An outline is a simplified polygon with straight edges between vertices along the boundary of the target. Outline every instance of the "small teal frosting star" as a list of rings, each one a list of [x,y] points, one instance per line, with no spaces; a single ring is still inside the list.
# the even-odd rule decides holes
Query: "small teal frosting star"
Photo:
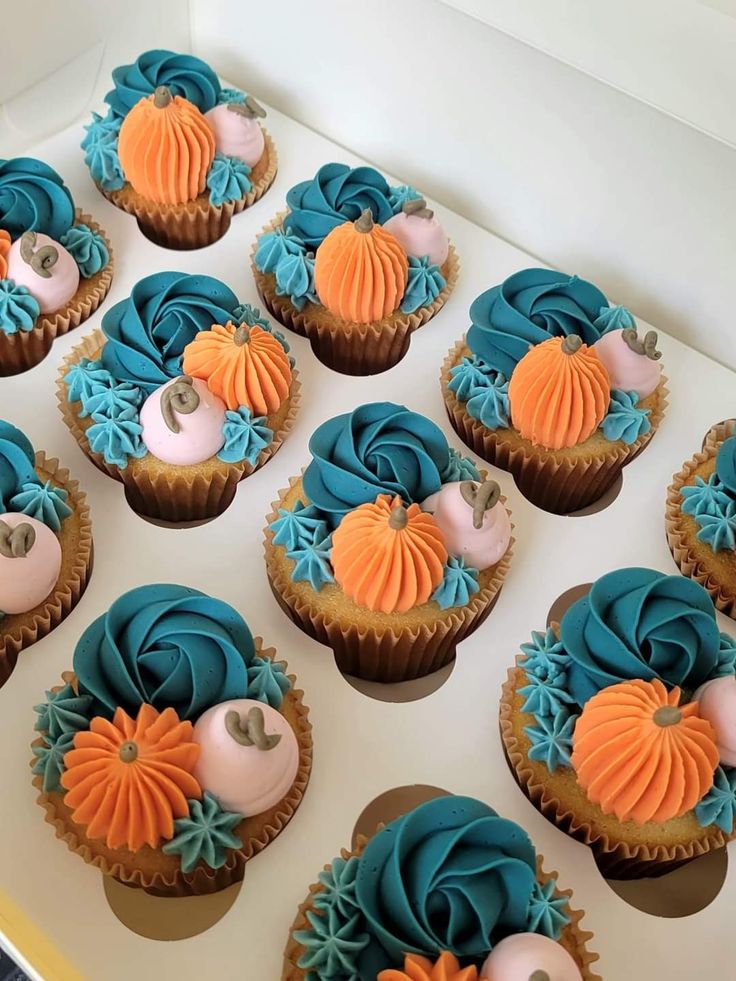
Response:
[[[228,849],[240,848],[242,841],[232,830],[244,819],[242,814],[224,811],[214,795],[205,791],[201,802],[196,800],[189,800],[189,816],[174,821],[175,836],[161,848],[166,855],[181,855],[181,868],[184,873],[190,873],[201,860],[212,869],[220,868],[226,862]]]
[[[541,934],[554,940],[558,940],[563,930],[571,921],[568,911],[568,898],[556,895],[557,878],[553,877],[543,884],[535,882],[529,902],[527,925],[528,932]]]
[[[517,690],[526,698],[522,708],[523,712],[533,714],[538,721],[543,717],[553,718],[562,710],[567,708],[574,703],[574,699],[566,689],[567,676],[565,672],[561,672],[552,679],[543,679],[533,674],[528,675],[528,683]]]
[[[253,417],[250,409],[241,405],[238,410],[228,410],[225,414],[225,422],[223,426],[223,434],[225,438],[225,444],[217,455],[220,460],[227,463],[237,463],[244,460],[254,466],[262,450],[269,446],[273,439],[273,431],[266,425],[266,417]]]
[[[489,387],[498,373],[475,355],[463,357],[461,361],[450,370],[451,379],[448,384],[449,390],[453,392],[459,401],[467,401],[474,390],[480,388]]]
[[[728,676],[736,673],[736,640],[726,633],[720,632],[720,639],[717,663],[716,668],[710,677],[717,677]]]
[[[551,773],[555,772],[561,766],[567,767],[571,766],[572,736],[577,716],[571,714],[562,708],[554,717],[542,717],[536,720],[536,725],[524,727],[524,732],[529,738],[532,744],[528,752],[529,758],[533,760],[543,762]]]
[[[142,430],[137,409],[131,405],[113,418],[101,413],[91,415],[93,424],[86,430],[86,436],[92,451],[101,454],[106,462],[123,469],[127,466],[129,457],[138,458],[145,456],[148,451],[141,438]]]
[[[647,433],[652,428],[648,417],[651,410],[638,408],[639,396],[635,391],[628,392],[621,390],[613,389],[610,394],[610,401],[607,413],[599,426],[607,440],[614,442],[620,440],[627,445],[631,445],[642,435]]]
[[[83,393],[81,398],[82,406],[81,416],[98,414],[108,418],[114,419],[119,417],[131,408],[138,409],[143,401],[143,392],[138,387],[126,382],[116,384],[112,386],[95,386],[93,390],[87,394]]]
[[[42,744],[32,746],[32,752],[36,759],[32,768],[33,774],[42,776],[42,788],[44,793],[57,792],[61,790],[60,778],[65,769],[64,760],[64,755],[74,747],[74,731],[64,733],[54,740],[45,735]]]
[[[116,383],[111,373],[103,367],[99,360],[94,360],[83,358],[76,364],[72,365],[64,377],[68,390],[68,398],[70,402],[77,402],[104,388],[112,388]]]
[[[72,514],[72,508],[67,504],[68,493],[64,488],[56,487],[50,480],[43,483],[29,482],[22,484],[19,492],[12,497],[9,503],[11,511],[28,515],[44,523],[54,532],[58,532],[63,521]]]
[[[467,565],[462,557],[458,558],[449,556],[443,572],[443,580],[434,592],[431,597],[443,609],[467,605],[470,599],[479,589],[478,579],[479,573],[477,569]]]
[[[543,681],[553,681],[566,671],[569,661],[569,656],[553,630],[550,626],[544,633],[533,631],[531,642],[520,645],[524,657],[522,665],[527,675],[534,676]]]
[[[449,459],[446,467],[441,476],[442,484],[446,483],[466,480],[481,481],[481,475],[474,461],[469,457],[462,455],[451,446],[449,449]]]
[[[396,185],[389,188],[388,200],[395,214],[402,211],[404,204],[410,201],[422,198],[422,195],[413,187],[409,185]]]
[[[725,834],[732,834],[736,821],[736,769],[718,766],[715,772],[713,785],[706,795],[695,808],[695,815],[701,826],[707,827],[715,823]]]
[[[333,906],[322,915],[307,910],[306,916],[311,928],[293,932],[294,939],[307,949],[297,962],[300,968],[307,971],[309,978],[321,981],[361,981],[358,965],[359,957],[371,941],[369,935],[361,929],[363,925],[362,915],[358,912],[349,919],[343,918]]]
[[[316,893],[313,902],[315,908],[322,912],[334,907],[343,919],[348,919],[354,915],[358,906],[356,895],[356,877],[359,864],[359,860],[355,855],[346,860],[337,856],[329,868],[319,873],[319,881],[323,887],[323,891]]]
[[[292,511],[285,508],[279,508],[278,512],[279,516],[270,526],[274,533],[273,545],[282,546],[289,551],[297,549],[312,542],[317,537],[323,538],[327,533],[327,527],[325,522],[320,516],[320,512],[312,505],[305,505],[301,500],[297,500]]]
[[[723,487],[716,473],[712,473],[707,481],[696,475],[694,484],[682,486],[680,493],[682,498],[681,511],[696,517],[704,514],[716,516],[722,513],[731,501],[730,497]]]
[[[34,729],[48,735],[53,743],[63,735],[88,729],[93,698],[84,694],[77,694],[71,685],[67,683],[57,691],[46,691],[46,702],[33,707],[38,716]]]
[[[700,531],[696,534],[698,539],[709,544],[713,551],[716,552],[736,549],[736,502],[730,501],[728,505],[722,508],[720,514],[700,514],[695,517],[695,520],[700,527]]]
[[[332,545],[332,536],[321,537],[321,529],[318,529],[311,543],[301,545],[296,549],[287,552],[287,557],[296,563],[290,577],[294,582],[308,581],[313,589],[318,592],[323,585],[334,582],[334,577],[330,561],[330,557]]]
[[[602,334],[610,331],[636,327],[636,322],[634,316],[626,307],[619,305],[614,306],[601,307],[598,316],[594,322],[594,325]]]
[[[489,429],[507,428],[510,423],[510,405],[508,393],[508,384],[503,375],[497,373],[492,383],[471,390],[466,405],[467,412]]]
[[[285,694],[291,689],[292,684],[285,672],[285,663],[256,655],[252,660],[247,669],[248,685],[245,697],[263,702],[276,709],[280,708]]]

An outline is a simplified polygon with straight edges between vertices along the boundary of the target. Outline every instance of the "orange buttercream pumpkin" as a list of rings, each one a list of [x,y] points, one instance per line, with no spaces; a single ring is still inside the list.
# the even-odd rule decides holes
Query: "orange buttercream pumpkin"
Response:
[[[406,286],[408,270],[408,260],[404,248],[392,234],[379,225],[374,224],[370,210],[366,209],[358,220],[337,226],[326,237],[316,251],[314,274],[315,288],[321,302],[330,312],[346,321],[366,323],[382,319],[395,311],[402,300]]]
[[[151,96],[142,99],[132,108],[124,119],[119,134],[118,155],[126,179],[139,194],[152,201],[165,204],[180,204],[194,199],[205,190],[206,176],[214,158],[215,150],[214,136],[204,116],[197,107],[181,96],[173,96],[165,86],[159,86]]]
[[[257,416],[268,415],[278,410],[288,395],[292,377],[292,371],[288,356],[279,341],[268,331],[257,325],[240,324],[237,328],[230,321],[224,326],[216,324],[208,331],[201,332],[184,350],[183,369],[185,374],[204,380],[211,391],[222,399],[229,410],[237,410],[240,405],[246,406]]]
[[[663,822],[681,815],[692,809],[711,787],[719,760],[715,731],[709,722],[699,717],[696,701],[679,707],[680,689],[674,688],[669,694],[661,680],[636,680],[618,683],[600,691],[587,702],[574,730],[572,762],[578,780],[590,800],[608,814],[613,813],[621,821],[631,820],[639,824],[649,821]]]
[[[379,495],[374,503],[366,503],[345,515],[333,535],[331,558],[335,579],[347,595],[370,610],[387,613],[404,612],[427,601],[442,581],[444,568],[448,555],[441,532],[433,517],[414,503],[406,509],[398,496],[393,499],[388,495]]]
[[[134,722],[121,707],[117,709],[112,722],[99,716],[92,719],[89,730],[75,734],[74,748],[65,754],[61,784],[66,791],[64,802],[73,812],[73,821],[86,826],[88,837],[104,840],[109,848],[127,848],[137,852],[145,843],[154,848],[174,835],[174,819],[187,816],[189,812],[187,798],[201,798],[201,788],[192,774],[200,752],[200,746],[193,741],[193,727],[190,721],[181,722],[174,708],[166,708],[161,714],[149,704],[142,704]]]
[[[8,266],[8,256],[12,243],[11,237],[7,231],[3,229],[0,229],[0,279],[6,278]]]
[[[422,956],[414,954],[406,954],[405,959],[404,969],[388,969],[380,972],[376,981],[477,981],[478,975],[475,965],[461,968],[458,959],[450,952],[446,951],[441,953],[439,957],[435,963]]]
[[[508,394],[513,425],[521,436],[547,449],[560,449],[581,443],[594,433],[605,416],[610,402],[610,381],[607,371],[593,349],[585,345],[576,334],[563,338],[552,338],[532,347],[516,366],[510,380]]]

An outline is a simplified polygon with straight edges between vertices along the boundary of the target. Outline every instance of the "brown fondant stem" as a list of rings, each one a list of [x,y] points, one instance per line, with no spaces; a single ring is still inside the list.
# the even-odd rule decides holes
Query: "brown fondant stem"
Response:
[[[355,221],[354,225],[356,230],[362,233],[367,233],[371,231],[374,225],[372,213],[370,209],[365,209],[359,218]]]
[[[164,108],[169,105],[172,100],[172,95],[170,90],[167,86],[161,85],[154,90],[154,106],[158,108]]]
[[[404,203],[402,210],[405,214],[426,219],[430,219],[434,216],[434,212],[427,207],[426,201],[422,198],[417,198]]]
[[[274,748],[281,740],[281,734],[265,735],[265,720],[263,710],[255,706],[248,713],[244,722],[236,710],[229,710],[225,716],[225,728],[229,735],[242,746],[250,747],[254,746],[261,751],[267,751]]]
[[[136,743],[132,741],[127,741],[122,744],[119,749],[119,757],[122,762],[127,763],[131,763],[135,761],[138,755],[138,748]]]
[[[547,971],[539,969],[532,972],[532,973],[529,977],[528,981],[550,981],[550,977]]]
[[[561,346],[562,352],[566,354],[574,354],[582,347],[582,338],[578,335],[572,334],[564,337]]]
[[[46,245],[34,251],[37,240],[36,232],[30,231],[21,235],[20,246],[21,259],[32,268],[35,273],[42,278],[52,278],[51,270],[58,260],[59,254],[57,248],[52,245]]]
[[[653,720],[655,724],[661,727],[665,727],[678,724],[681,720],[682,716],[681,710],[676,706],[662,706],[654,712]]]
[[[36,531],[29,522],[23,522],[12,528],[5,521],[0,521],[0,555],[6,558],[25,558],[34,546],[36,538]]]
[[[243,323],[238,326],[235,331],[233,337],[233,341],[236,346],[241,346],[249,342],[250,338],[250,329],[247,324]]]
[[[480,529],[483,524],[485,513],[493,508],[500,498],[500,486],[494,480],[486,480],[477,485],[472,481],[463,481],[460,485],[460,493],[467,504],[473,508],[473,525],[475,529]]]
[[[622,332],[622,338],[631,350],[640,355],[645,356],[652,360],[657,360],[661,358],[661,352],[657,350],[658,334],[653,330],[648,331],[645,336],[643,341],[639,339],[636,328],[625,328]]]
[[[188,376],[183,376],[165,389],[160,396],[160,407],[162,416],[167,427],[170,431],[176,434],[180,433],[180,426],[176,417],[176,413],[185,415],[193,413],[198,407],[200,403],[200,398],[193,386],[192,378]]]
[[[389,527],[395,530],[401,530],[405,528],[408,522],[408,513],[406,508],[400,505],[392,508],[389,518]]]

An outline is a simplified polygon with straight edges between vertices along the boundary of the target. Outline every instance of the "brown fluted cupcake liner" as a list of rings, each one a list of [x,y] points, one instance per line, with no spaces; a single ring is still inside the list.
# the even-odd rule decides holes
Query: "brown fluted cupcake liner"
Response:
[[[141,515],[168,522],[186,522],[214,518],[225,511],[234,498],[238,483],[266,464],[277,451],[293,426],[300,402],[300,386],[297,370],[293,371],[289,397],[277,411],[265,419],[274,436],[271,443],[263,449],[253,465],[245,461],[234,464],[225,463],[214,457],[197,465],[176,467],[159,461],[150,454],[138,459],[130,458],[125,469],[106,462],[101,454],[93,452],[86,437],[86,431],[92,423],[91,418],[81,418],[78,413],[79,403],[69,403],[64,378],[70,368],[83,358],[98,359],[104,343],[104,336],[99,329],[82,340],[63,361],[57,381],[57,398],[64,421],[82,450],[101,471],[124,485],[126,497],[131,507]]]
[[[0,377],[18,374],[34,366],[43,360],[49,352],[55,338],[78,326],[92,315],[104,300],[111,286],[114,271],[113,250],[105,233],[92,217],[77,210],[75,218],[76,223],[84,223],[104,239],[109,255],[109,261],[106,267],[88,279],[81,279],[77,291],[65,306],[51,314],[40,316],[31,332],[19,331],[8,336],[0,331]]]
[[[667,493],[665,524],[668,545],[675,561],[682,574],[695,580],[708,591],[717,609],[736,620],[736,552],[729,550],[714,552],[707,543],[701,542],[697,537],[699,527],[694,517],[681,511],[682,498],[681,491],[684,486],[693,484],[697,475],[706,481],[715,471],[716,457],[720,445],[736,432],[736,420],[727,420],[713,427],[705,437],[702,450],[695,454],[674,476]]]
[[[351,602],[348,615],[342,619],[337,616],[328,599],[322,598],[331,594],[347,599],[336,584],[324,586],[320,593],[315,593],[307,583],[294,583],[291,579],[291,560],[284,560],[281,547],[274,545],[271,525],[295,488],[301,488],[301,477],[290,478],[289,487],[281,491],[267,519],[264,544],[268,579],[277,601],[294,623],[310,636],[333,650],[338,668],[342,672],[365,680],[392,683],[423,677],[440,669],[454,658],[457,645],[479,627],[491,612],[509,569],[514,541],[512,536],[506,553],[496,565],[479,573],[479,589],[465,606],[443,610],[438,607],[419,622],[412,623],[409,614],[376,614]],[[300,489],[295,496],[306,504],[308,497]]]
[[[500,707],[500,730],[507,762],[521,790],[542,815],[570,836],[591,848],[601,874],[610,879],[636,879],[663,875],[710,851],[723,847],[736,833],[727,835],[716,826],[701,827],[692,811],[662,824],[651,823],[641,826],[628,822],[620,822],[612,815],[604,815],[598,806],[590,802],[571,768],[561,768],[551,774],[544,763],[531,760],[528,755],[531,742],[523,729],[535,721],[533,715],[521,712],[524,698],[517,690],[525,684],[526,676],[519,655],[503,686]]]
[[[465,406],[448,387],[452,369],[469,351],[463,337],[450,351],[443,365],[440,377],[443,398],[450,423],[465,444],[486,461],[512,474],[521,493],[534,504],[549,512],[563,514],[575,512],[599,500],[615,482],[622,468],[639,454],[653,437],[664,415],[668,392],[664,375],[655,393],[640,402],[641,407],[650,409],[650,430],[630,445],[607,441],[599,447],[586,451],[585,443],[571,449],[575,452],[549,450],[535,446],[512,429],[491,430],[470,415]]]
[[[591,965],[599,959],[599,955],[589,950],[587,946],[594,933],[581,929],[580,922],[585,915],[584,911],[573,909],[570,904],[573,894],[571,889],[561,889],[557,886],[555,892],[555,898],[565,897],[568,901],[567,914],[570,918],[570,922],[564,929],[558,942],[568,951],[575,961],[582,974],[582,981],[602,981],[599,975],[593,972]],[[281,981],[303,981],[307,976],[306,971],[298,966],[298,962],[305,952],[305,948],[294,939],[294,932],[310,928],[306,912],[317,912],[314,907],[314,897],[325,888],[318,882],[311,885],[307,897],[299,906],[296,917],[290,929],[283,960]],[[369,839],[364,836],[358,836],[356,848],[351,852],[341,848],[340,857],[345,861],[362,854]],[[537,879],[541,886],[553,879],[557,879],[558,874],[554,872],[547,873],[543,868],[543,856],[537,855]],[[325,872],[329,872],[332,868],[329,864],[323,867]],[[395,965],[398,970],[404,965]]]
[[[242,841],[240,849],[228,849],[226,864],[215,870],[199,863],[191,873],[182,873],[179,857],[145,846],[137,852],[121,849],[109,849],[104,842],[88,838],[84,827],[73,821],[72,812],[65,804],[61,792],[43,792],[41,775],[33,776],[33,784],[39,792],[37,802],[46,812],[45,820],[54,827],[56,836],[89,864],[126,885],[142,888],[151,894],[169,897],[191,895],[203,895],[217,892],[243,879],[246,863],[268,846],[287,826],[301,803],[310,778],[313,746],[308,709],[303,703],[303,691],[292,687],[285,697],[280,710],[295,732],[299,745],[299,768],[294,783],[285,797],[266,812],[243,820],[233,831]],[[255,637],[256,654],[275,659],[275,649],[262,649],[262,638]],[[62,676],[65,683],[76,685],[75,676],[70,671]],[[296,682],[295,675],[287,675],[293,686]],[[31,745],[36,746],[42,743],[40,735]]]
[[[260,235],[282,227],[287,212],[283,212],[263,228],[251,249],[252,269],[257,288],[263,303],[272,315],[285,327],[309,339],[313,352],[323,364],[341,373],[353,375],[369,375],[383,372],[398,363],[408,351],[412,333],[428,321],[441,309],[455,286],[459,271],[459,261],[454,246],[450,246],[448,257],[441,270],[447,284],[432,303],[409,314],[403,314],[400,309],[382,320],[366,324],[347,322],[335,316],[322,306],[308,303],[300,312],[293,305],[289,297],[277,295],[274,275],[261,273],[255,266],[255,253]]]
[[[183,250],[200,248],[216,242],[227,232],[233,216],[253,204],[263,196],[274,181],[278,166],[277,152],[271,137],[263,130],[265,145],[264,152],[250,174],[251,188],[244,197],[218,205],[211,204],[208,192],[201,194],[193,201],[175,205],[161,204],[146,199],[127,183],[120,190],[108,191],[97,185],[99,190],[111,203],[135,217],[143,233],[155,243],[164,247]]]
[[[58,459],[48,459],[42,450],[36,453],[35,468],[39,478],[67,491],[67,502],[73,513],[63,521],[58,536],[62,550],[62,565],[54,590],[44,601],[32,610],[22,614],[6,615],[0,622],[0,687],[6,682],[15,666],[19,653],[49,633],[70,614],[84,593],[92,570],[93,560],[92,524],[85,494],[79,488],[77,481],[71,479],[68,470],[60,468]]]

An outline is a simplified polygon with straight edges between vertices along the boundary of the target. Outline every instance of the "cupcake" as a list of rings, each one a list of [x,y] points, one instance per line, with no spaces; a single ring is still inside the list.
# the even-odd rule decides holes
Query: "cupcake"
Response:
[[[280,495],[267,521],[265,548],[267,572],[276,599],[296,624],[313,638],[332,648],[340,671],[368,680],[392,683],[432,673],[454,659],[456,645],[484,622],[505,579],[511,556],[511,519],[496,483],[485,479],[472,461],[451,450],[442,431],[431,420],[394,403],[370,403],[323,423],[310,438],[311,463]]]
[[[458,257],[436,217],[416,189],[405,185],[390,186],[381,174],[371,167],[330,163],[321,167],[313,179],[296,184],[287,194],[288,211],[269,224],[255,242],[252,266],[258,290],[266,307],[282,324],[309,339],[315,354],[326,366],[347,374],[367,375],[385,371],[400,361],[408,351],[411,333],[432,318],[446,302],[458,276]]]
[[[343,851],[323,870],[299,909],[286,945],[282,981],[350,981],[357,978],[393,981],[601,981],[590,969],[597,956],[586,948],[593,935],[579,928],[583,913],[570,908],[571,891],[558,889],[556,873],[546,873],[526,832],[514,822],[500,817],[487,805],[473,798],[449,795],[429,801],[377,830],[371,839],[360,838],[353,852]]]
[[[645,568],[627,568],[605,574],[564,615],[560,624],[532,634],[508,675],[501,701],[501,732],[508,762],[523,792],[548,819],[593,850],[598,867],[609,878],[631,879],[663,874],[693,858],[720,847],[733,837],[736,814],[736,640],[719,632],[712,600],[698,583]]]
[[[311,772],[311,728],[300,691],[273,649],[264,650],[236,609],[197,590],[170,584],[144,585],[125,594],[83,632],[74,652],[73,671],[63,675],[63,684],[46,692],[46,700],[37,706],[32,771],[39,802],[58,837],[86,861],[125,884],[166,896],[213,893],[243,879],[245,863],[269,844],[286,826],[301,802]]]
[[[57,172],[44,162],[29,157],[0,160],[0,376],[14,375],[36,365],[47,355],[55,338],[78,326],[96,310],[109,291],[113,273],[112,250],[106,235],[90,216],[76,209],[70,192]]]
[[[683,574],[694,579],[709,592],[717,609],[736,620],[736,420],[729,420],[716,426],[708,433],[702,448],[674,477],[667,494],[666,523],[667,540],[675,561]]]
[[[101,193],[116,206],[135,216],[142,232],[158,245],[179,249],[199,248],[214,243],[227,232],[232,217],[259,199],[273,183],[278,165],[274,144],[258,122],[267,114],[253,97],[237,89],[222,87],[214,71],[201,59],[160,49],[144,52],[134,64],[116,67],[112,74],[114,88],[105,95],[106,115],[93,114],[81,145],[90,174]]]
[[[0,421],[0,686],[10,677],[20,651],[46,635],[70,613],[84,593],[92,567],[92,538],[89,511],[84,494],[56,459],[48,459],[43,451],[36,453],[27,437],[9,422]]]
[[[134,286],[129,297],[113,306],[102,319],[102,329],[89,336],[64,360],[57,385],[62,416],[80,446],[100,470],[123,483],[129,504],[140,515],[171,522],[205,520],[221,514],[231,503],[239,482],[271,459],[292,425],[298,404],[299,383],[286,341],[250,305],[242,304],[227,286],[211,277],[164,271],[144,278]]]
[[[589,282],[544,269],[525,269],[479,296],[470,307],[471,328],[450,352],[441,372],[441,387],[450,422],[466,444],[487,461],[512,473],[521,492],[533,503],[550,512],[565,514],[587,507],[602,497],[616,480],[623,466],[634,458],[653,437],[665,410],[667,394],[654,330],[640,337],[633,316],[622,306],[610,306],[604,294]]]

